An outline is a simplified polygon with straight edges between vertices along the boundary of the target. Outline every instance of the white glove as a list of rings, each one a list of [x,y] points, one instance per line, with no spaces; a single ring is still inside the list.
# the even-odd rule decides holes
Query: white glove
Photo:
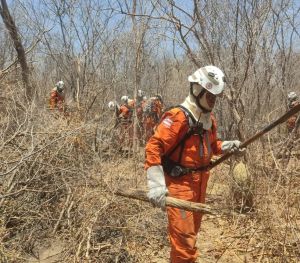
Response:
[[[223,141],[221,147],[223,153],[232,152],[230,153],[235,153],[239,154],[244,153],[245,149],[246,148],[240,148],[240,147],[242,143],[238,140],[234,140],[232,141]]]
[[[158,166],[153,166],[147,169],[147,182],[149,190],[147,194],[148,197],[151,203],[160,208],[165,209],[165,202],[166,196],[168,193],[168,191],[166,187],[164,174],[163,169],[161,165],[156,165]]]

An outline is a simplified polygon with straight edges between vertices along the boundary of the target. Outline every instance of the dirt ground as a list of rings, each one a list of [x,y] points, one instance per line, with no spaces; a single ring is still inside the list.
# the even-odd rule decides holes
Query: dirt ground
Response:
[[[100,218],[93,227],[93,237],[91,241],[91,250],[97,251],[98,255],[92,259],[81,262],[130,263],[169,263],[169,245],[167,235],[167,221],[165,213],[147,203],[124,198],[121,202],[118,196],[116,200],[112,200],[112,210],[107,210],[107,222]],[[268,230],[268,226],[260,224],[255,211],[244,214],[234,214],[230,216],[218,216],[204,215],[202,225],[198,237],[197,245],[200,255],[197,263],[252,263],[261,262],[265,263],[282,262],[300,262],[294,257],[285,260],[277,250],[277,244],[270,243],[263,237],[271,235],[272,229]],[[207,204],[222,209],[229,206],[228,202],[230,193],[228,182],[229,178],[227,165],[223,164],[212,171],[207,191]],[[114,183],[108,176],[107,181],[116,187],[134,186],[145,189],[146,183],[142,162],[135,164],[129,161],[118,164],[116,161],[114,166],[110,165],[107,168],[110,174],[119,174],[118,178]],[[64,258],[64,249],[68,244],[58,239],[46,241],[35,249],[36,258],[32,257],[25,259],[29,263],[43,263],[66,262]],[[134,170],[133,166],[137,168],[137,177],[131,181],[127,178]],[[288,249],[297,249],[298,243],[291,243],[284,246]],[[112,232],[107,232],[107,228],[102,224],[109,224]],[[274,228],[285,231],[278,226],[274,224]],[[117,222],[122,222],[121,227]],[[268,251],[271,246],[273,251]]]
[[[237,251],[235,242],[238,240],[233,233],[230,233],[230,222],[225,218],[218,218],[206,215],[203,219],[203,223],[199,234],[198,243],[200,254],[199,262],[207,263],[214,262],[244,262],[247,255],[247,253]],[[142,260],[142,262],[161,263],[169,263],[169,246],[166,234],[167,220],[164,212],[159,209],[151,208],[150,206],[151,211],[149,211],[149,223],[153,222],[161,236],[158,240],[153,239],[148,242],[153,242],[153,245],[147,246],[142,245],[133,239],[132,241],[128,241],[127,246],[130,253],[130,248],[135,255],[135,251],[143,250],[143,255],[147,256],[147,261]],[[26,262],[31,263],[48,263],[61,262],[61,258],[64,252],[65,244],[60,240],[45,240],[39,247],[35,248],[34,254],[38,257],[30,257],[26,259]],[[224,185],[217,183],[212,179],[208,188],[208,202],[211,206],[228,191]],[[127,222],[130,229],[139,228],[132,222]],[[131,260],[117,261],[115,262],[134,262]],[[142,212],[139,217],[143,218],[145,216]],[[147,230],[142,234],[147,235]],[[160,233],[163,228],[164,233]],[[153,232],[148,234],[152,236]],[[151,232],[153,231],[151,226]]]

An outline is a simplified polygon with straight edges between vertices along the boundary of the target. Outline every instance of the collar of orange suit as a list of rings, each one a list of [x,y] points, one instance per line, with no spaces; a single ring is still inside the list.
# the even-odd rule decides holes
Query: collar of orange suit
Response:
[[[203,129],[207,130],[211,129],[212,126],[211,113],[203,113],[200,108],[196,105],[196,103],[194,99],[190,94],[181,105],[185,107],[185,108],[189,110],[195,119],[203,124]]]

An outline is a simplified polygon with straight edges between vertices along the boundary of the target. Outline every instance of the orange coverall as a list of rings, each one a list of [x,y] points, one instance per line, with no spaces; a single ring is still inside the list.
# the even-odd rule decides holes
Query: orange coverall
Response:
[[[121,105],[120,107],[120,111],[118,112],[120,112],[119,117],[128,120],[126,121],[130,121],[132,116],[132,110],[129,106],[125,105]]]
[[[289,132],[292,132],[293,130],[296,126],[296,122],[299,116],[299,114],[296,114],[292,116],[287,120],[287,127]],[[300,102],[296,101],[294,102],[290,105],[290,109],[291,109],[299,104],[299,103]],[[296,131],[296,135],[298,132],[299,131]]]
[[[145,112],[144,121],[143,120],[144,123],[145,139],[146,143],[152,135],[153,135],[155,126],[157,125],[159,121],[163,110],[163,106],[160,100],[159,99],[155,99],[147,103],[150,103],[150,108],[151,108],[150,112]]]
[[[197,248],[195,247],[197,235],[201,224],[202,214],[200,213],[187,211],[176,208],[167,207],[169,237],[171,245],[171,251],[170,255],[172,263],[190,263],[195,261],[198,256]],[[184,136],[187,132],[189,128],[188,116],[179,108],[174,108],[164,114],[160,123],[157,127],[155,133],[149,140],[146,146],[146,156],[145,167],[146,169],[152,166],[161,165],[161,157],[172,150]],[[213,155],[217,155],[222,154],[221,146],[222,142],[217,139],[216,130],[216,121],[212,115],[212,128],[204,132],[202,138],[196,134],[192,135],[186,140],[180,164],[185,167],[192,168],[208,165]],[[209,178],[209,171],[197,171],[177,178],[171,177],[165,173],[166,184],[169,192],[169,196],[194,202],[204,203],[205,199],[207,183]],[[179,153],[182,147],[178,147],[170,158],[174,161],[178,161]]]
[[[56,107],[60,112],[64,111],[64,104],[65,98],[64,93],[59,93],[55,88],[51,90],[49,105],[51,110],[55,109]]]
[[[137,104],[136,108],[137,122],[138,120],[137,127],[137,136],[141,143],[142,143],[143,136],[144,132],[143,119],[143,112],[146,101],[144,100],[142,100]]]
[[[122,145],[126,145],[130,147],[132,144],[133,134],[132,115],[134,105],[125,105],[125,104],[120,106],[119,115],[120,124],[121,124],[119,128],[120,128],[120,135],[119,137],[121,146]]]

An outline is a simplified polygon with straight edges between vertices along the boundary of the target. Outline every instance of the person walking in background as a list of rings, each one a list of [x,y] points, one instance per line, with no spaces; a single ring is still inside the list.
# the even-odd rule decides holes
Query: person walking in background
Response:
[[[144,91],[140,90],[138,90],[137,93],[137,99],[135,104],[136,106],[136,114],[138,121],[138,123],[140,127],[142,126],[143,114],[143,109],[144,109],[147,98],[145,95]]]
[[[145,168],[147,172],[148,198],[155,206],[166,209],[168,218],[168,231],[171,247],[170,258],[172,263],[188,263],[195,262],[198,256],[198,252],[196,246],[196,238],[201,224],[202,214],[165,206],[165,201],[166,195],[184,200],[201,203],[205,202],[206,189],[209,176],[209,172],[203,168],[209,164],[213,155],[220,155],[229,151],[234,152],[239,152],[244,150],[240,148],[241,143],[239,140],[227,141],[222,141],[217,138],[217,126],[215,118],[211,112],[214,107],[216,99],[222,94],[225,84],[225,80],[223,72],[218,68],[214,66],[206,66],[199,69],[187,78],[190,83],[190,93],[181,105],[176,106],[164,113],[152,136],[147,143],[145,151],[146,155]]]
[[[143,118],[143,128],[145,135],[144,134],[146,143],[152,135],[153,135],[155,126],[157,125],[162,114],[163,110],[163,103],[162,96],[158,94],[150,98],[145,102]]]
[[[57,109],[61,112],[64,112],[65,102],[64,81],[63,83],[62,79],[61,81],[58,81],[55,86],[52,90],[50,96],[49,105],[51,110]]]
[[[145,92],[139,89],[137,92],[137,97],[135,105],[136,105],[135,107],[137,119],[137,124],[136,122],[137,128],[137,137],[141,146],[144,145],[143,139],[144,129],[143,123],[144,115],[144,109],[147,98],[145,95]]]
[[[286,161],[289,160],[292,155],[296,155],[298,159],[300,154],[299,149],[299,144],[296,142],[299,140],[300,136],[300,127],[299,129],[300,121],[300,117],[299,113],[297,113],[290,117],[286,122],[287,130],[289,135],[289,140],[284,142],[283,153],[282,155]],[[288,102],[288,108],[289,110],[296,106],[300,104],[297,93],[293,91],[288,93],[288,98],[287,96]]]
[[[119,114],[118,118],[120,122],[119,129],[120,147],[131,148],[133,143],[133,113],[135,104],[134,101],[127,96],[122,96],[121,99],[122,103],[120,107]]]
[[[119,114],[119,118],[123,120],[124,124],[126,122],[132,122],[132,119],[134,107],[134,101],[127,96],[122,96],[121,99],[122,105],[121,103]]]
[[[299,114],[296,114],[292,116],[287,120],[287,128],[289,133],[293,132],[293,131],[296,127],[295,135],[299,135],[299,126],[300,118]],[[288,108],[291,109],[300,103],[298,97],[296,93],[292,91],[288,93]]]

